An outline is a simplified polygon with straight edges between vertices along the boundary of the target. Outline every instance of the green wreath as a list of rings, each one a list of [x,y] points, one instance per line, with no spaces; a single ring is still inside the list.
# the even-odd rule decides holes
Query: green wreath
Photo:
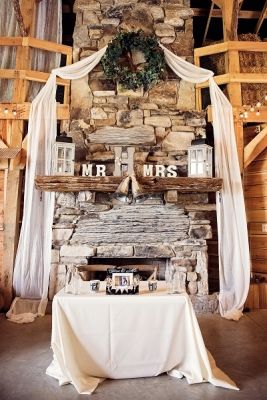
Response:
[[[135,90],[142,86],[146,90],[162,78],[163,78],[166,70],[165,58],[163,52],[159,46],[156,37],[152,36],[147,36],[141,31],[136,32],[122,32],[117,35],[108,46],[106,52],[101,61],[104,72],[107,78],[120,83],[124,88],[128,89]],[[132,61],[131,52],[133,50],[138,50],[143,53],[146,61],[142,69],[138,70]],[[124,58],[128,65],[126,65],[121,62],[120,58]]]

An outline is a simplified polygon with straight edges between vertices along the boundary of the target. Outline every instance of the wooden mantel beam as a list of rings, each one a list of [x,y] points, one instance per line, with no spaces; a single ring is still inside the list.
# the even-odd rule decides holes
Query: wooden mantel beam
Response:
[[[123,178],[114,176],[98,177],[66,176],[37,176],[35,180],[35,185],[36,189],[43,191],[68,192],[75,192],[88,190],[98,192],[115,192]],[[153,193],[174,190],[185,193],[202,193],[215,192],[221,189],[222,185],[222,179],[218,178],[204,178],[182,177],[172,178],[162,177],[137,177],[138,183],[142,184],[143,193]]]

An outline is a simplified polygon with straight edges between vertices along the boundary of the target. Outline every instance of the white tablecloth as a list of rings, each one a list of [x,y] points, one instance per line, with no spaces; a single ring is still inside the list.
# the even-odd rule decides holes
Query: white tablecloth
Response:
[[[58,379],[60,384],[73,383],[79,393],[91,394],[104,378],[120,379],[156,376],[166,371],[172,376],[180,378],[185,376],[189,384],[207,381],[215,385],[231,389],[237,389],[235,383],[219,369],[205,347],[196,317],[189,298],[186,294],[180,295],[167,295],[164,281],[159,283],[157,292],[149,292],[147,288],[147,282],[142,282],[139,295],[106,295],[104,282],[101,283],[100,293],[90,294],[88,290],[88,283],[84,282],[82,295],[75,295],[67,294],[62,290],[54,297],[53,304],[52,329],[52,338],[51,343],[54,354],[54,360],[47,370],[47,374]]]

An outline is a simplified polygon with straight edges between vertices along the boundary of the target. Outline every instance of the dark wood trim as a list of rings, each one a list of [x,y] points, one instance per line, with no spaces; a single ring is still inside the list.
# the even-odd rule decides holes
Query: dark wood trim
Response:
[[[87,190],[95,192],[115,192],[123,178],[111,176],[103,177],[63,176],[37,176],[35,180],[35,188],[41,191],[70,192],[86,191]],[[182,177],[172,178],[162,177],[137,177],[138,183],[142,186],[141,191],[144,193],[149,193],[162,192],[170,190],[175,190],[186,193],[195,193],[200,192],[204,193],[211,192],[215,192],[221,189],[222,185],[222,179],[218,178],[204,178]]]

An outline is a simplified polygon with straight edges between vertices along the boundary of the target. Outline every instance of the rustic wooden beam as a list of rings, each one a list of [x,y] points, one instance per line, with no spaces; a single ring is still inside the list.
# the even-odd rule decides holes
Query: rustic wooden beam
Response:
[[[214,8],[214,4],[212,1],[211,6],[209,12],[208,19],[206,24],[205,31],[203,37],[202,45],[204,45],[204,44],[206,40],[207,35],[211,20],[212,14]]]
[[[21,206],[21,200],[22,196],[21,187],[21,174],[20,151],[9,163],[9,170],[7,171],[6,190],[6,201],[4,209],[4,258],[5,262],[1,270],[1,277],[5,279],[0,284],[4,286],[4,303],[5,309],[9,307],[11,303],[13,294],[12,286],[13,276],[13,268],[19,234],[19,218]],[[22,145],[22,139],[24,128],[24,120],[9,120],[7,123],[7,145],[11,148],[16,148],[21,149]],[[25,28],[28,34],[32,33],[34,25],[36,5],[35,0],[22,0],[20,3],[20,8]],[[21,39],[24,46],[18,47],[16,54],[16,70],[23,70],[27,71],[30,67],[31,59],[30,48],[28,45],[28,38]],[[21,76],[15,76],[12,100],[13,103],[22,103],[26,100],[28,85],[28,81]]]
[[[66,176],[37,176],[35,180],[35,185],[36,189],[43,191],[68,192],[75,192],[88,190],[96,192],[115,192],[124,177],[116,177],[112,176],[104,177],[86,177],[76,176],[72,177]],[[222,179],[218,178],[204,178],[182,177],[173,178],[147,177],[137,177],[138,182],[142,185],[143,191],[145,193],[150,193],[163,192],[171,190],[175,190],[186,193],[197,192],[205,193],[210,192],[215,192],[221,189],[222,185]]]
[[[70,46],[60,44],[45,40],[39,39],[32,37],[9,37],[4,36],[0,37],[0,46],[15,46],[30,47],[51,52],[55,52],[60,53],[67,55],[72,55],[72,47]]]
[[[261,13],[261,12],[253,10],[240,10],[238,17],[240,19],[257,19],[260,17]],[[194,13],[194,17],[207,17],[209,14],[209,9],[207,8],[192,8],[192,9]],[[216,9],[214,8],[212,12],[212,18],[222,18],[222,10],[220,9]]]
[[[212,0],[212,2],[218,6],[220,8],[222,8],[224,3],[223,0]]]
[[[19,28],[21,36],[27,36],[27,31],[24,25],[24,23],[19,0],[12,0],[15,16],[18,23]]]
[[[50,75],[50,73],[49,73],[27,69],[0,69],[0,79],[19,79],[25,81],[32,81],[46,83]],[[57,77],[56,82],[59,85],[65,86],[69,86],[70,84],[69,80],[62,79]]]
[[[259,133],[245,146],[244,151],[244,168],[247,168],[250,163],[254,161],[254,160],[262,151],[266,149],[267,145],[267,127],[266,127]]]
[[[31,103],[26,102],[24,103],[0,103],[0,120],[28,120],[29,118],[30,109]],[[70,108],[68,104],[57,104],[57,119],[60,120],[68,120],[70,116]],[[8,113],[5,112],[5,110],[8,110]]]
[[[258,34],[263,23],[265,18],[266,18],[267,8],[267,0],[266,0],[264,6],[262,10],[255,29],[255,33]]]

